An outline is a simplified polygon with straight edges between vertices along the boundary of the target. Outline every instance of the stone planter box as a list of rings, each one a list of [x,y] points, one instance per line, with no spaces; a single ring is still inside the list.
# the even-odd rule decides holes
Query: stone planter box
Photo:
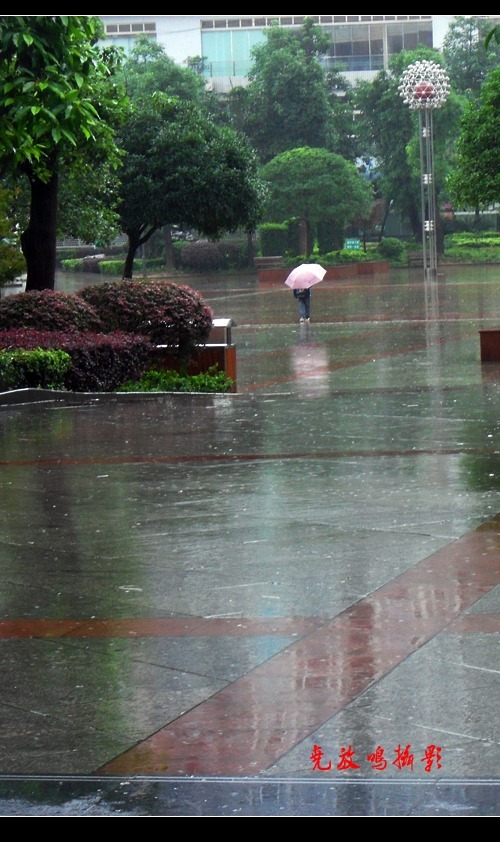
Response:
[[[236,348],[232,343],[231,330],[233,323],[231,319],[213,319],[212,328],[206,344],[198,346],[195,354],[188,365],[187,374],[194,375],[207,372],[212,366],[217,365],[217,369],[233,380],[233,385],[231,392],[237,392]],[[154,363],[158,369],[180,371],[181,364],[170,346],[160,345],[155,348],[153,355]]]
[[[382,273],[388,273],[390,270],[390,265],[388,261],[370,261],[357,263],[326,267],[326,272],[324,280],[341,280],[359,276],[369,277]],[[291,269],[282,267],[271,267],[267,268],[259,268],[258,273],[259,283],[280,284],[284,283]]]

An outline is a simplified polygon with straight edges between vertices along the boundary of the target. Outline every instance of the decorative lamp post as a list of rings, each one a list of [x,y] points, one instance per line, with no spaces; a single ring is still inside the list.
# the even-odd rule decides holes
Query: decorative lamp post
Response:
[[[450,88],[448,77],[440,65],[431,61],[423,60],[410,65],[401,78],[399,89],[401,96],[410,109],[418,111],[419,123],[421,190],[422,241],[423,251],[423,262],[425,273],[437,274],[437,256],[436,237],[437,221],[434,173],[433,132],[433,111],[443,105],[447,98]]]

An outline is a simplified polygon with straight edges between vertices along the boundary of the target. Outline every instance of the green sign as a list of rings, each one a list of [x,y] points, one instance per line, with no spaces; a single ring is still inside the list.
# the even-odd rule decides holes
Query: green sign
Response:
[[[344,244],[344,248],[348,250],[359,250],[361,247],[361,243],[360,239],[346,239]]]

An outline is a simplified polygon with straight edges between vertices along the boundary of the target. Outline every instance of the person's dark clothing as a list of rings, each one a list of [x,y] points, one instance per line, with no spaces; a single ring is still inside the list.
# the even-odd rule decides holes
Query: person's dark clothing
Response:
[[[311,303],[311,292],[310,287],[306,289],[294,289],[293,291],[294,297],[298,300],[299,310],[299,316],[301,321],[308,320],[310,319]]]

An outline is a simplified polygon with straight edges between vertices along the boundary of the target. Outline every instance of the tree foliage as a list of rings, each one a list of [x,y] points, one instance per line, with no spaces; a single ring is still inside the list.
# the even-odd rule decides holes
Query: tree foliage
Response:
[[[75,157],[82,143],[104,137],[110,138],[113,131],[98,108],[105,103],[95,103],[93,87],[99,76],[108,76],[109,68],[95,44],[100,25],[97,18],[86,16],[14,16],[1,18],[0,27],[0,69],[2,82],[0,105],[0,112],[4,118],[0,154],[2,165],[8,168],[20,168],[47,183],[52,176],[55,156]]]
[[[428,60],[442,65],[442,58],[437,51],[422,47],[417,50],[398,54],[391,60],[389,72],[381,71],[372,82],[360,82],[356,89],[356,104],[360,114],[357,129],[365,148],[376,160],[378,165],[377,188],[387,203],[391,202],[404,219],[408,219],[414,235],[421,236],[421,196],[418,113],[409,109],[400,96],[399,86],[402,75],[408,66],[420,60]],[[444,184],[452,157],[451,152],[462,108],[456,97],[451,95],[443,106],[435,111],[433,117],[436,170],[435,168],[436,191],[438,195]]]
[[[19,238],[16,230],[11,221],[11,209],[13,198],[12,192],[0,185],[0,286],[19,277],[25,270],[25,261],[21,252]]]
[[[488,50],[486,42],[491,29],[491,23],[483,18],[475,16],[457,16],[455,20],[451,23],[444,39],[442,51],[444,58],[445,66],[456,92],[474,96],[478,94],[489,72],[498,67],[500,63],[500,45],[493,40]]]
[[[120,220],[117,208],[120,188],[120,172],[106,156],[92,155],[90,146],[86,146],[80,157],[69,166],[62,166],[59,175],[57,230],[59,238],[73,237],[80,239],[85,243],[93,243],[103,247],[109,245],[120,232]]]
[[[114,142],[114,125],[124,103],[119,92],[110,82],[116,63],[114,52],[104,52],[95,45],[102,28],[99,19],[92,16],[11,16],[0,18],[0,117],[2,121],[2,135],[0,141],[0,172],[14,178],[27,177],[30,187],[31,198],[28,227],[22,232],[21,243],[27,266],[27,289],[53,288],[55,276],[55,247],[57,231],[57,200],[59,175],[63,166],[69,167],[90,149],[103,150],[108,164],[119,166],[119,152]]]
[[[148,97],[157,92],[161,92],[176,97],[184,102],[197,103],[200,107],[208,103],[204,80],[197,72],[190,67],[184,68],[174,62],[166,53],[162,45],[145,36],[140,36],[135,42],[130,54],[122,67],[120,77],[130,99],[136,103],[143,97]]]
[[[295,31],[272,25],[265,31],[266,42],[253,48],[249,83],[246,88],[236,88],[228,97],[229,109],[236,126],[247,135],[264,164],[285,150],[307,146],[333,149],[341,146],[346,152],[346,143],[352,132],[344,131],[348,118],[343,99],[335,95],[340,82],[337,74],[326,74],[320,61],[331,43],[328,35],[309,18],[299,30]],[[349,86],[342,80],[343,90]]]
[[[485,40],[485,48],[487,49],[493,46],[495,43],[500,45],[500,26],[497,24],[490,29],[487,34]]]
[[[281,153],[263,167],[263,175],[269,184],[269,199],[266,207],[269,217],[276,221],[297,218],[301,221],[304,234],[302,252],[310,255],[318,224],[326,221],[340,238],[346,225],[358,219],[368,216],[372,203],[372,192],[368,183],[358,172],[353,164],[326,149],[303,147]]]
[[[217,238],[223,233],[241,229],[254,230],[260,218],[263,194],[263,186],[258,176],[256,158],[245,138],[229,127],[218,127],[195,106],[161,94],[153,94],[136,104],[121,134],[121,142],[126,152],[122,173],[121,200],[119,210],[122,229],[129,239],[129,248],[123,277],[132,278],[134,257],[139,246],[147,242],[154,232],[163,226],[176,225],[194,229],[208,237]]]
[[[448,180],[448,188],[456,203],[465,207],[474,208],[498,203],[500,199],[500,146],[498,140],[500,133],[500,67],[489,74],[481,90],[478,101],[469,103],[461,121],[461,129],[457,147],[457,157],[453,171]]]
[[[392,202],[401,215],[409,220],[414,233],[418,233],[420,226],[418,209],[419,183],[410,166],[407,155],[407,147],[414,132],[414,128],[410,111],[403,103],[398,90],[399,78],[382,71],[375,78],[372,82],[361,82],[356,89],[356,102],[360,115],[356,126],[367,154],[377,160],[377,187],[380,196],[388,202]]]

